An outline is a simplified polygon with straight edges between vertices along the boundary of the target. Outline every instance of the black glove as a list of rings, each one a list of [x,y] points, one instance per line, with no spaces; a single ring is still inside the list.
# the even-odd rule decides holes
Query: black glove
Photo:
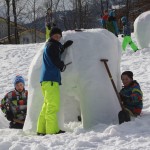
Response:
[[[124,37],[124,35],[121,35],[121,37]]]
[[[71,40],[66,41],[63,45],[64,50],[65,49],[72,45],[73,43],[73,41]]]
[[[6,115],[5,115],[7,119],[7,120],[12,121],[13,121],[14,116],[12,112],[10,111],[6,111]]]
[[[49,24],[47,24],[47,27],[50,31],[51,29],[51,25]]]
[[[120,93],[120,97],[124,105],[126,105],[130,103],[131,103],[132,99],[130,98],[132,97],[126,96]]]

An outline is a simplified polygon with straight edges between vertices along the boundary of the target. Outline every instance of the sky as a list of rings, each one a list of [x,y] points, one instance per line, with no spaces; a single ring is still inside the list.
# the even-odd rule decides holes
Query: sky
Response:
[[[64,124],[64,128],[69,129],[65,134],[55,135],[48,135],[40,137],[36,136],[36,132],[30,132],[28,133],[21,130],[11,129],[8,128],[8,122],[5,118],[2,112],[0,110],[0,150],[52,150],[63,150],[61,149],[70,150],[134,150],[150,150],[150,130],[149,126],[150,122],[150,91],[149,93],[150,85],[150,58],[149,60],[150,52],[150,47],[142,48],[138,52],[133,52],[129,46],[125,52],[122,51],[120,68],[121,72],[128,70],[132,70],[134,74],[134,79],[138,81],[141,86],[144,95],[143,100],[144,105],[142,113],[138,118],[132,118],[132,121],[118,125],[118,123],[112,123],[108,124],[104,123],[99,123],[88,129],[84,129],[80,122],[74,121]],[[0,98],[2,99],[5,94],[13,88],[12,82],[15,75],[19,73],[24,76],[26,83],[26,89],[28,89],[28,85],[30,85],[28,78],[28,73],[33,70],[30,70],[30,66],[31,62],[35,61],[35,56],[41,49],[44,43],[36,43],[38,44],[18,45],[0,45],[0,71],[1,69],[0,76]],[[142,37],[138,37],[138,41],[141,40],[146,40],[149,44],[149,39],[145,39]],[[135,36],[135,34],[132,34],[133,41],[135,41],[139,45]],[[144,32],[148,32],[146,24],[142,30]],[[105,36],[105,38],[109,38],[106,32],[103,32],[103,36]],[[120,34],[118,40],[122,43],[122,38]],[[93,30],[94,34],[99,33],[99,30]],[[81,31],[80,35],[83,39],[84,42],[84,35]],[[136,22],[138,23],[146,17],[144,14],[143,18]],[[75,33],[72,30],[70,34]],[[71,48],[67,50],[72,50]],[[96,53],[94,50],[94,55]],[[107,108],[106,111],[107,114]]]

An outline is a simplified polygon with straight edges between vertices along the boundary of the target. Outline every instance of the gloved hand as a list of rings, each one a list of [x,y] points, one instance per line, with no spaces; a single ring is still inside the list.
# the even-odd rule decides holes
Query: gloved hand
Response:
[[[14,116],[12,112],[10,111],[6,111],[6,115],[5,115],[7,119],[7,120],[12,121],[13,121]]]
[[[65,49],[72,45],[73,43],[73,41],[71,40],[66,41],[63,45],[64,50]]]
[[[51,25],[49,24],[47,24],[47,27],[50,31],[51,29]]]
[[[124,37],[123,33],[121,36],[122,37]]]
[[[120,92],[120,97],[124,105],[126,105],[130,103],[131,103],[132,100],[131,97],[124,95],[121,93]]]

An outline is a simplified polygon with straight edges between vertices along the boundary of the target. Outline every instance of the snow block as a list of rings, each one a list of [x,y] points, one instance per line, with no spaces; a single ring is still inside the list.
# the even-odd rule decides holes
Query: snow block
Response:
[[[146,48],[150,47],[150,11],[148,11],[143,13],[137,17],[134,23],[134,31],[137,42],[138,42],[138,46],[141,48]]]
[[[68,62],[72,62],[66,69],[62,74],[62,85],[60,86],[61,94],[61,103],[60,112],[58,113],[59,119],[59,125],[62,130],[64,123],[67,123],[71,121],[77,121],[80,114],[81,114],[83,126],[85,128],[89,128],[100,123],[109,124],[114,123],[118,123],[118,113],[121,109],[115,93],[108,75],[104,65],[99,59],[108,59],[108,65],[112,74],[115,83],[119,91],[121,87],[120,78],[120,68],[121,50],[121,46],[117,38],[111,33],[104,29],[91,29],[89,30],[85,30],[82,32],[68,31],[63,33],[62,43],[68,40],[73,40],[73,45],[66,50],[62,56],[62,61],[63,59],[66,65]],[[43,49],[42,47],[38,52],[33,61],[30,67],[29,74],[29,95],[27,115],[23,131],[36,131],[36,126],[38,117],[42,107],[43,99],[39,82],[41,66]]]

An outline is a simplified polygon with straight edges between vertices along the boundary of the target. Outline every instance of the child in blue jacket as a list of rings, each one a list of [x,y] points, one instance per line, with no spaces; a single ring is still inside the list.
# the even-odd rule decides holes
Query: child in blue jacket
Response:
[[[37,134],[40,135],[51,134],[55,134],[64,133],[65,131],[60,130],[58,122],[57,112],[58,114],[60,107],[60,94],[59,85],[61,85],[61,72],[65,71],[66,66],[62,60],[61,59],[61,55],[64,51],[67,48],[72,45],[73,41],[70,40],[66,41],[63,45],[59,42],[62,36],[62,30],[56,27],[52,27],[50,34],[50,37],[46,44],[44,48],[43,55],[42,65],[40,78],[41,88],[44,99],[43,105],[38,119],[37,126]]]
[[[143,107],[143,102],[142,97],[143,99],[143,94],[140,87],[139,83],[135,80],[133,80],[133,73],[130,71],[126,71],[122,73],[121,78],[123,85],[124,85],[120,92],[120,97],[122,101],[124,107],[127,112],[121,111],[119,113],[119,122],[120,124],[124,122],[124,121],[130,121],[130,117],[127,115],[132,114],[133,116],[137,116],[140,115]],[[125,114],[127,113],[129,112],[129,114]],[[127,120],[126,119],[127,117]]]
[[[115,13],[112,9],[109,13],[108,22],[107,20],[107,25],[106,25],[108,30],[113,33],[118,37],[118,27],[116,18]]]

